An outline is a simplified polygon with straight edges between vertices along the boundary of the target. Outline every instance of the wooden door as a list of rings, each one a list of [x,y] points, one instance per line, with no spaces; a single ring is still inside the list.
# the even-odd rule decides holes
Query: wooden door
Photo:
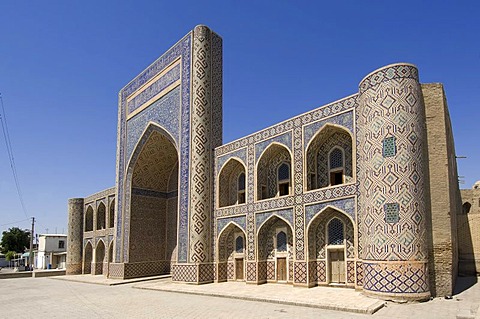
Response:
[[[235,262],[235,272],[236,280],[243,280],[244,278],[244,259],[242,258],[240,259],[236,259]]]
[[[342,250],[338,250],[334,251],[330,251],[329,255],[330,263],[330,282],[333,283],[345,283],[345,270],[344,251]]]
[[[286,258],[277,258],[277,281],[286,281],[287,279],[287,267]]]

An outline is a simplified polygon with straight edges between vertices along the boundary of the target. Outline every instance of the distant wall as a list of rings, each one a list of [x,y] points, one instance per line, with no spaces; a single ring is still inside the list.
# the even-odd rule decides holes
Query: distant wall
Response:
[[[457,215],[459,254],[459,275],[474,275],[480,273],[480,189],[466,189],[461,191],[462,201],[462,211]]]
[[[433,296],[439,296],[452,295],[458,270],[457,230],[456,221],[456,215],[461,209],[461,200],[458,185],[458,179],[453,134],[443,85],[438,83],[431,84],[422,84],[422,90],[425,106],[428,147],[429,175],[429,186],[430,200],[429,204],[431,216],[427,219],[432,221],[426,224],[429,230],[429,260],[430,288]]]

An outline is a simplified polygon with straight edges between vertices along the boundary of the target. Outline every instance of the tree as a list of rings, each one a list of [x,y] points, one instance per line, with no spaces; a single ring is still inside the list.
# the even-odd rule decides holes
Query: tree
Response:
[[[30,243],[30,232],[27,230],[23,230],[17,227],[13,227],[8,230],[3,232],[2,240],[1,241],[2,253],[5,253],[9,251],[13,251],[19,253],[25,252],[26,247],[29,247]]]
[[[17,254],[13,251],[8,251],[5,255],[5,259],[8,261],[10,261],[15,258],[15,254]]]

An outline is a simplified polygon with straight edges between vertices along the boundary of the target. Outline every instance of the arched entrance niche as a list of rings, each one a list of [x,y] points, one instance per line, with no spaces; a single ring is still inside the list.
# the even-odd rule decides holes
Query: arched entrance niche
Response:
[[[103,241],[104,240],[99,240],[97,244],[96,243],[95,254],[95,261],[94,266],[95,264],[94,272],[92,272],[96,275],[102,274],[103,272],[103,264],[105,257],[105,245]]]
[[[85,232],[92,231],[93,231],[93,208],[89,205],[87,208],[85,215]]]
[[[93,249],[92,245],[90,241],[88,241],[84,248],[83,267],[83,274],[91,274],[92,272],[93,251]]]
[[[158,127],[150,125],[141,141],[146,141],[138,145],[132,157],[129,167],[129,182],[131,188],[129,246],[128,250],[129,256],[128,262],[136,264],[130,275],[134,277],[170,273],[171,264],[176,261],[177,231],[178,183],[178,153],[173,140],[170,135]]]
[[[114,219],[115,213],[114,215],[115,209],[115,200],[114,198],[110,204],[109,211],[109,228],[113,228],[114,226]]]
[[[352,221],[347,215],[332,207],[327,207],[313,218],[308,227],[308,253],[310,272],[310,282],[314,284],[327,284],[354,285],[355,281],[355,258],[354,235],[354,229]]]
[[[218,277],[217,279],[219,282],[237,280],[241,281],[245,280],[245,247],[246,239],[244,231],[239,226],[234,223],[229,223],[220,233],[218,239],[218,259],[217,270]]]
[[[293,235],[291,226],[283,219],[275,215],[271,215],[260,227],[258,233],[258,279],[259,283],[266,282],[281,282],[279,283],[293,282]]]
[[[101,230],[106,228],[106,208],[104,202],[100,203],[97,209],[97,217],[96,228],[97,230]]]
[[[347,129],[337,125],[327,124],[314,136],[307,148],[306,161],[306,180],[307,190],[311,190],[353,182],[352,148],[352,138]]]
[[[257,200],[261,200],[271,198],[288,195],[292,194],[292,182],[291,155],[287,148],[282,145],[273,142],[261,155],[257,165],[257,186]]]
[[[244,204],[246,199],[246,183],[245,167],[239,160],[235,159],[229,159],[225,165],[222,168],[219,174],[218,181],[218,189],[219,207],[224,207],[233,205],[238,204]]]

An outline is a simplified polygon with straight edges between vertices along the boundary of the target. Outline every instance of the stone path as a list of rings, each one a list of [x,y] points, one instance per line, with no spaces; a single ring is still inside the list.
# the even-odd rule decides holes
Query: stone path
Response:
[[[133,288],[172,292],[237,299],[292,305],[350,312],[371,314],[384,306],[385,302],[380,300],[367,297],[353,289],[334,287],[315,287],[310,289],[281,284],[248,285],[243,282],[229,282],[200,285],[192,285],[173,282],[169,279],[135,284]]]

